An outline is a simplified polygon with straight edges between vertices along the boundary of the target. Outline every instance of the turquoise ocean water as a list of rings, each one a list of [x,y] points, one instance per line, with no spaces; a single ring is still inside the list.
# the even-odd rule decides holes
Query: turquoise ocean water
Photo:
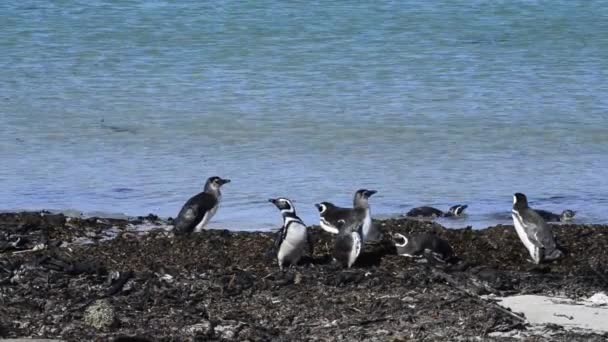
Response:
[[[469,203],[469,217],[448,224],[479,227],[508,221],[513,191],[525,192],[535,206],[557,211],[567,208],[578,210],[577,222],[608,223],[608,4],[603,1],[274,1],[107,1],[97,0],[27,1],[5,0],[0,2],[0,209],[74,209],[78,211],[174,216],[187,198],[200,190],[207,176],[220,175],[234,180],[224,188],[224,202],[211,226],[244,229],[262,229],[279,225],[278,211],[265,201],[272,196],[295,198],[298,211],[308,224],[318,220],[314,203],[326,200],[350,206],[352,193],[362,186],[380,191],[372,200],[372,210],[378,217],[402,214],[415,205],[431,204],[445,210],[450,204]]]

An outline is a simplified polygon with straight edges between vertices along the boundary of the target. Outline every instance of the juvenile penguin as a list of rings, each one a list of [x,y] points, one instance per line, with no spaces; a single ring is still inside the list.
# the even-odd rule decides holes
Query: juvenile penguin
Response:
[[[355,220],[348,222],[344,220],[339,220],[336,224],[339,232],[336,238],[333,253],[334,259],[340,263],[344,268],[350,268],[357,259],[360,253],[362,244],[362,239],[361,237],[363,225],[361,221]]]
[[[512,216],[517,234],[524,245],[528,250],[530,255],[535,263],[538,264],[544,261],[549,261],[554,260],[564,255],[557,247],[554,238],[552,230],[538,213],[529,207],[527,199],[525,195],[521,193],[515,193],[513,199],[514,202],[512,212]]]
[[[433,207],[425,206],[414,208],[407,212],[406,215],[408,217],[421,217],[425,218],[448,217],[459,217],[464,215],[464,212],[468,205],[455,205],[450,207],[446,213],[442,211]]]
[[[416,234],[409,236],[409,238],[399,233],[393,233],[393,239],[398,255],[410,257],[422,257],[426,251],[430,252],[434,257],[440,261],[446,261],[454,256],[454,254],[452,249],[448,242],[433,234],[427,233]]]
[[[285,264],[296,265],[307,249],[310,250],[311,247],[306,225],[302,221],[296,214],[295,208],[290,200],[286,198],[268,199],[268,201],[274,204],[281,212],[283,220],[283,225],[276,237],[274,245],[280,270],[282,271]]]
[[[565,210],[559,215],[552,212],[540,209],[536,209],[535,211],[547,222],[566,222],[571,221],[574,217],[576,213],[575,211],[569,209]]]
[[[369,198],[378,192],[374,190],[360,189],[355,192],[353,200],[353,208],[346,208],[338,207],[329,202],[322,202],[315,205],[319,211],[320,217],[320,225],[323,230],[333,234],[338,234],[339,230],[337,227],[340,219],[347,223],[342,226],[348,226],[349,221],[356,220],[362,222],[362,233],[361,237],[363,241],[372,240],[377,238],[377,234],[372,224],[371,211],[369,203]]]
[[[204,191],[190,198],[184,205],[175,219],[174,224],[174,230],[175,234],[188,234],[194,232],[200,232],[214,215],[217,211],[221,201],[221,193],[220,188],[231,180],[215,176],[207,179],[204,187]]]

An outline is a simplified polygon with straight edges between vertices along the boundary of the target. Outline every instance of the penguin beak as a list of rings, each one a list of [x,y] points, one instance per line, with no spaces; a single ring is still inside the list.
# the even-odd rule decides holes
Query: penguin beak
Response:
[[[370,197],[376,193],[378,192],[375,190],[369,190],[365,192],[366,197]]]
[[[230,183],[232,181],[229,179],[222,179],[221,182],[222,186],[224,184]]]
[[[321,209],[321,205],[319,203],[315,203],[317,204],[314,204],[317,209],[320,210]]]
[[[276,204],[276,199],[268,199],[268,202],[275,204]]]

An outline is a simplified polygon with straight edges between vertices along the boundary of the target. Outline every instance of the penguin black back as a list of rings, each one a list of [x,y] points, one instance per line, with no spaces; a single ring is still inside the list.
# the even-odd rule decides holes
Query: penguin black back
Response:
[[[422,256],[427,250],[441,260],[447,260],[455,255],[454,254],[453,250],[447,241],[433,234],[427,233],[423,233],[412,235],[408,237],[398,233],[393,234],[393,240],[398,254],[403,256],[416,257]]]
[[[559,222],[560,220],[560,215],[558,215],[549,211],[540,209],[536,209],[535,211],[547,222]]]
[[[219,205],[221,198],[221,186],[230,182],[230,180],[215,176],[207,179],[205,184],[204,191],[190,198],[183,206],[174,221],[174,230],[175,234],[189,234],[195,230],[202,229],[215,213]]]
[[[443,212],[440,210],[433,207],[427,206],[421,206],[423,207],[418,207],[412,209],[406,213],[406,216],[411,217],[439,217],[443,216]]]

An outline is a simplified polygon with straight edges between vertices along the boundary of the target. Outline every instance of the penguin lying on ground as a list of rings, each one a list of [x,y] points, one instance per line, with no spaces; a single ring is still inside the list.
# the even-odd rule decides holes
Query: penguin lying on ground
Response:
[[[540,209],[536,209],[535,211],[547,222],[567,222],[572,220],[576,214],[576,212],[568,209],[563,211],[560,215],[553,213],[549,211]]]
[[[437,261],[445,262],[454,257],[454,253],[448,242],[433,234],[425,233],[415,234],[407,237],[399,233],[393,233],[393,239],[398,255],[410,257],[423,257],[426,253],[430,253]]]

